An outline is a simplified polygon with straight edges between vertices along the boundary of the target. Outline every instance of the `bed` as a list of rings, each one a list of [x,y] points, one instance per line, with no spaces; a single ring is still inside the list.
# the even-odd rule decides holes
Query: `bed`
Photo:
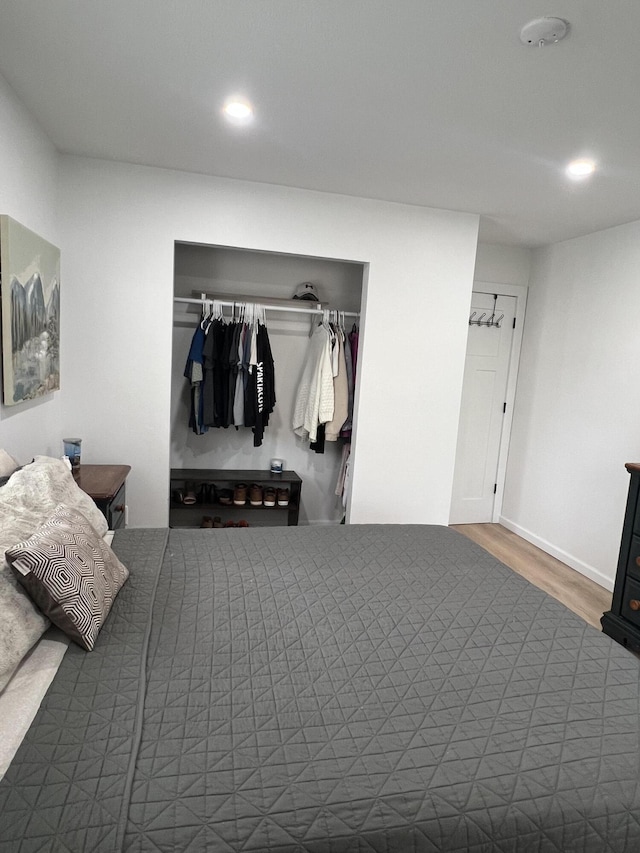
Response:
[[[633,851],[640,849],[640,668],[638,659],[455,531],[437,526],[340,525],[328,527],[117,531],[112,548],[130,572],[90,653],[71,643],[32,725],[0,785],[0,851],[145,851],[323,853],[457,851]]]

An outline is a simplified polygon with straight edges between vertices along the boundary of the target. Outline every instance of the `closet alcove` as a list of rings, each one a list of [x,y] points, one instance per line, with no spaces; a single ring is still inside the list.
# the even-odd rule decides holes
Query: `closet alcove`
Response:
[[[342,455],[342,440],[326,443],[323,455],[309,450],[309,443],[296,436],[291,425],[294,401],[308,348],[312,315],[267,310],[266,323],[274,359],[277,402],[260,447],[254,447],[252,430],[248,428],[209,429],[205,435],[196,435],[188,426],[190,400],[189,385],[183,374],[194,329],[200,317],[200,307],[174,301],[171,407],[171,469],[269,470],[271,458],[283,458],[287,469],[293,470],[302,478],[302,501],[299,514],[299,524],[339,523],[344,513],[341,500],[335,493]],[[234,301],[291,300],[298,285],[303,282],[313,283],[323,304],[332,309],[360,313],[363,289],[364,264],[354,262],[218,246],[180,242],[175,244],[174,269],[174,297],[194,298],[204,293]],[[292,301],[290,306],[309,306],[305,301]],[[354,319],[350,316],[345,324],[349,330]]]

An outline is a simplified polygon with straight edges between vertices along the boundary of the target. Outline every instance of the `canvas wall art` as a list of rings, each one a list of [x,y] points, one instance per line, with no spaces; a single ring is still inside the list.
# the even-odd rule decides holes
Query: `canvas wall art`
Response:
[[[60,252],[57,248],[8,216],[2,215],[0,219],[0,272],[2,304],[3,401],[6,406],[15,405],[60,389],[59,335],[60,331]]]

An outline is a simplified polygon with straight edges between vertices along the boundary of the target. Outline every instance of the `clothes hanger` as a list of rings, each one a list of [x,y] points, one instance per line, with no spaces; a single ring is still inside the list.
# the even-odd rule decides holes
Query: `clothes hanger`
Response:
[[[207,333],[213,319],[213,303],[211,300],[205,299],[203,294],[202,318],[200,324],[201,329]]]

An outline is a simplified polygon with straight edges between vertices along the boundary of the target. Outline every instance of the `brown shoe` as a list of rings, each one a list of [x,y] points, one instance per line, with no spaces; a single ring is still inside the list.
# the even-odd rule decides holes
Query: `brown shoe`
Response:
[[[239,520],[237,523],[237,527],[240,528],[248,528],[249,526],[248,522],[247,521],[243,519],[244,520]]]
[[[213,528],[222,528],[223,526],[222,520],[219,516],[215,516],[213,519]]]
[[[248,485],[244,483],[236,484],[234,491],[233,500],[234,505],[242,506],[246,504]]]
[[[263,498],[263,502],[264,506],[268,507],[272,507],[276,505],[276,491],[273,487],[268,487],[264,489]]]
[[[261,486],[255,483],[250,486],[249,493],[249,501],[252,506],[261,506],[263,502],[263,490]]]
[[[200,528],[212,528],[213,526],[213,519],[210,517],[204,516],[201,521]]]
[[[277,500],[278,506],[285,507],[289,505],[289,489],[285,488],[279,488],[277,491]]]

